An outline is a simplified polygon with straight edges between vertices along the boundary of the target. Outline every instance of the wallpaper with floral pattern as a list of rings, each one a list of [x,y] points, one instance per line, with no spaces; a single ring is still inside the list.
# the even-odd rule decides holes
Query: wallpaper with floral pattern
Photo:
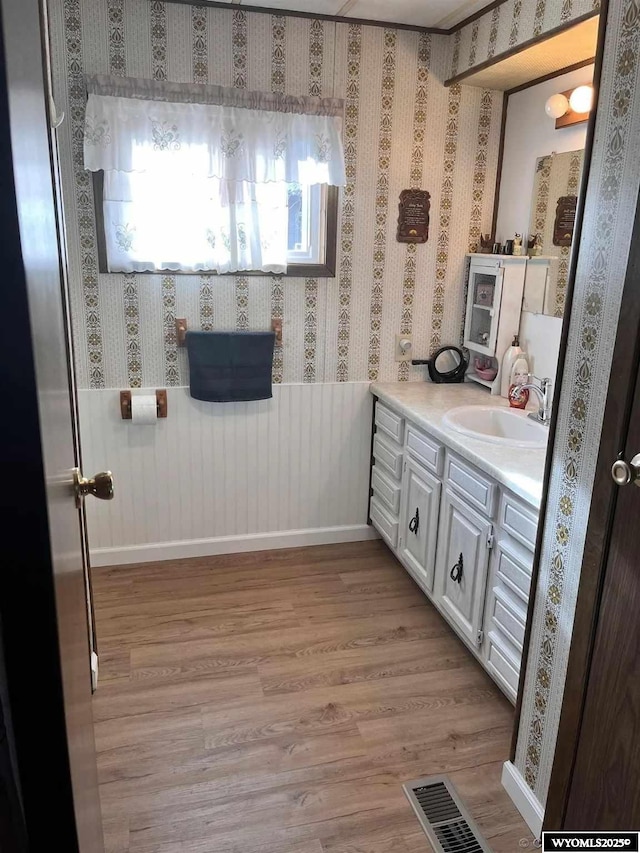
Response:
[[[282,317],[284,346],[275,350],[274,381],[303,382],[422,378],[424,369],[409,369],[394,362],[394,338],[401,331],[413,334],[415,356],[424,356],[441,342],[458,342],[464,290],[464,254],[490,226],[496,177],[502,94],[466,87],[444,88],[450,62],[447,37],[398,30],[148,0],[51,0],[53,77],[56,101],[67,117],[59,133],[69,243],[75,339],[80,386],[91,388],[186,384],[185,364],[172,332],[174,315],[186,317],[190,329],[269,328],[271,316]],[[85,95],[84,75],[101,73],[182,82],[209,83],[290,94],[344,98],[346,104],[343,129],[348,183],[341,193],[336,278],[325,279],[254,276],[146,275],[105,275],[98,272],[92,185],[81,160]],[[399,193],[409,187],[423,187],[431,193],[430,242],[416,247],[395,240]]]

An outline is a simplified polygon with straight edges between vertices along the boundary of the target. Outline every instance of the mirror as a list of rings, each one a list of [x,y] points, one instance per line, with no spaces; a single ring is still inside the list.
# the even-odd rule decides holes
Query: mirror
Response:
[[[468,358],[462,350],[454,346],[445,346],[438,350],[431,359],[427,360],[427,365],[431,381],[439,384],[463,382],[468,363]]]
[[[441,374],[445,374],[456,370],[462,361],[461,354],[458,350],[450,349],[442,350],[434,360],[435,369]]]
[[[536,162],[529,231],[530,236],[528,251],[530,259],[527,265],[523,309],[532,313],[562,318],[564,311],[577,202],[584,161],[584,149],[559,153],[551,153],[538,158]]]

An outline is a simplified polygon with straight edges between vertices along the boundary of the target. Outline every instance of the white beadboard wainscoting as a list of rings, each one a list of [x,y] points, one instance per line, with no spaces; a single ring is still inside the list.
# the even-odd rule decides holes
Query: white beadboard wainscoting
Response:
[[[272,400],[238,403],[205,403],[191,398],[186,387],[168,388],[168,417],[150,425],[138,425],[120,418],[119,390],[79,390],[80,430],[85,476],[107,468],[114,473],[115,497],[110,503],[88,499],[86,505],[92,565],[99,566],[264,549],[363,540],[377,536],[367,522],[372,406],[368,382],[275,385]],[[154,393],[151,388],[132,393]]]

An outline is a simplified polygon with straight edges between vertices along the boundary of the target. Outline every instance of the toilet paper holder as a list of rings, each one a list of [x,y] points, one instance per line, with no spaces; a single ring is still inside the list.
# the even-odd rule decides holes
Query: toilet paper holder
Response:
[[[120,409],[122,419],[128,420],[132,419],[132,403],[131,405],[132,393],[129,389],[120,392]],[[155,391],[156,399],[156,410],[158,418],[167,418],[167,411],[168,407],[167,398],[167,393],[166,389],[158,389]]]

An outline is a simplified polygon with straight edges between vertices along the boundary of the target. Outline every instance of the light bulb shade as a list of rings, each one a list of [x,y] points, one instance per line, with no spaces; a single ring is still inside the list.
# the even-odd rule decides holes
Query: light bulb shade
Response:
[[[577,113],[588,113],[591,109],[593,98],[593,88],[588,85],[583,85],[575,89],[570,95],[569,102],[572,110]]]
[[[569,102],[565,96],[565,95],[558,93],[549,97],[545,104],[545,111],[547,115],[554,119],[556,119],[566,114],[569,107]]]

